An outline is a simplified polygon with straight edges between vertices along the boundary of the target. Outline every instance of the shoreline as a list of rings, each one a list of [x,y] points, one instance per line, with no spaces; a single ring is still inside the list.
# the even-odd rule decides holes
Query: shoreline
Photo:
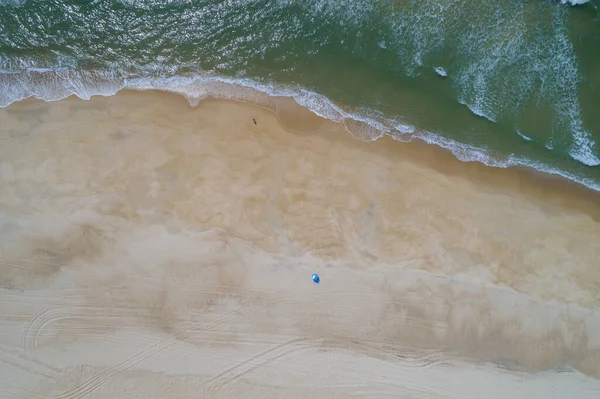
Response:
[[[18,92],[24,90],[19,99],[13,99],[3,106],[8,106],[16,101],[25,101],[32,99],[47,101],[60,101],[74,96],[87,100],[96,96],[111,97],[122,91],[157,91],[182,95],[193,107],[208,97],[220,98],[243,102],[268,108],[280,101],[290,99],[318,115],[335,123],[339,123],[344,120],[359,131],[353,133],[348,130],[349,135],[362,136],[366,134],[365,141],[378,140],[385,136],[393,137],[399,141],[418,141],[444,149],[462,162],[476,162],[491,168],[520,168],[570,181],[587,189],[600,193],[600,184],[597,179],[574,172],[573,166],[566,168],[553,165],[539,159],[535,160],[509,154],[496,157],[493,152],[447,138],[442,135],[407,125],[403,121],[381,117],[376,118],[347,109],[322,95],[300,87],[280,86],[258,82],[250,79],[236,79],[210,75],[197,75],[191,74],[177,75],[166,78],[160,77],[132,77],[111,73],[102,78],[102,71],[90,71],[86,73],[68,70],[52,70],[18,72],[27,79],[32,79],[31,85],[35,88],[32,92],[28,84],[16,85],[14,90]],[[37,87],[35,76],[48,80],[45,86]],[[57,87],[62,87],[62,93],[48,94]],[[584,164],[572,157],[579,169]],[[74,86],[71,80],[78,81],[79,85]]]
[[[410,141],[399,141],[388,135],[384,134],[373,141],[365,141],[356,137],[346,129],[346,133],[358,141],[368,146],[390,147],[389,153],[397,153],[399,157],[409,158],[411,162],[429,167],[439,172],[476,180],[477,184],[499,188],[511,193],[516,191],[542,201],[546,201],[558,206],[574,206],[578,210],[584,209],[595,219],[600,219],[600,192],[577,182],[559,175],[542,172],[530,167],[519,165],[508,166],[504,168],[489,166],[479,161],[463,161],[457,158],[451,150],[435,144],[431,144],[418,137]],[[245,100],[227,99],[210,96],[202,101],[217,101],[221,100],[238,102],[251,106],[257,106],[275,114],[280,124],[288,131],[295,134],[304,134],[304,130],[316,130],[324,124],[344,125],[340,122],[333,121],[315,114],[309,109],[294,102],[291,98],[283,97],[271,97],[266,95],[273,103],[284,102],[286,107],[292,108],[297,113],[302,116],[300,125],[307,124],[306,120],[315,120],[309,124],[310,128],[294,126],[298,121],[286,122],[280,117],[275,106],[262,105]],[[126,89],[124,91],[168,93],[161,90],[147,90]],[[548,193],[553,193],[565,199],[548,197]],[[490,178],[495,181],[490,184]],[[570,204],[573,200],[577,204]],[[178,93],[171,93],[177,95],[182,95]],[[191,105],[195,107],[200,105]]]
[[[396,149],[399,156],[408,157],[414,162],[430,167],[441,173],[453,173],[464,178],[474,179],[481,185],[490,185],[490,178],[495,181],[491,186],[509,191],[517,191],[543,201],[549,201],[559,206],[569,206],[570,201],[575,201],[577,210],[585,209],[594,219],[600,218],[600,192],[581,183],[557,174],[540,171],[532,167],[521,165],[513,165],[505,167],[491,166],[476,160],[465,161],[458,159],[450,149],[427,142],[418,136],[410,141],[400,141],[382,132],[380,137],[372,141],[365,141],[346,129],[346,133],[355,139],[367,145],[379,142]],[[173,95],[185,99],[188,106],[195,108],[205,101],[233,101],[253,107],[258,107],[274,114],[285,129],[292,133],[301,134],[305,127],[294,127],[282,121],[276,109],[277,104],[284,103],[286,108],[292,108],[304,118],[303,124],[308,119],[318,120],[314,125],[319,127],[325,124],[343,125],[343,123],[319,116],[310,109],[296,103],[291,97],[275,96],[257,90],[254,100],[218,97],[211,94],[198,100],[189,99],[184,93],[159,89],[139,89],[126,87],[109,96],[95,95],[91,98],[110,98],[123,93],[155,93],[161,95]],[[7,106],[18,106],[19,103],[36,102],[50,103],[55,102],[36,98],[28,98]],[[90,99],[81,99],[75,93],[69,96],[55,101],[90,101]],[[562,199],[546,196],[550,193],[557,193]],[[443,163],[435,159],[442,158]]]
[[[284,98],[270,110],[238,101],[208,98],[193,108],[180,94],[128,90],[111,97],[95,97],[88,101],[73,98],[51,103],[31,99],[1,110],[0,184],[7,189],[0,195],[0,308],[2,316],[0,344],[15,349],[0,356],[19,359],[20,368],[0,363],[21,387],[44,396],[88,393],[97,397],[117,397],[115,392],[148,382],[154,391],[167,395],[169,383],[180,392],[288,397],[334,397],[435,393],[442,397],[476,396],[493,387],[512,397],[549,397],[543,387],[556,380],[553,395],[579,389],[582,398],[594,398],[600,391],[600,273],[596,266],[600,228],[599,194],[564,180],[541,177],[527,170],[494,168],[460,161],[447,151],[421,142],[400,143],[388,137],[367,143],[349,135],[343,126],[320,117]],[[467,383],[475,374],[486,379],[487,386]],[[441,380],[456,388],[456,396],[436,385]],[[322,277],[318,287],[309,277],[316,272]],[[405,384],[418,379],[418,388]]]

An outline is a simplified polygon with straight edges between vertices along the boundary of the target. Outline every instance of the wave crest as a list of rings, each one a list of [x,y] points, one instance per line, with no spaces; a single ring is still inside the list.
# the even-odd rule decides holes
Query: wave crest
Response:
[[[584,4],[589,2],[589,0],[561,0],[562,5],[563,4],[580,5]]]

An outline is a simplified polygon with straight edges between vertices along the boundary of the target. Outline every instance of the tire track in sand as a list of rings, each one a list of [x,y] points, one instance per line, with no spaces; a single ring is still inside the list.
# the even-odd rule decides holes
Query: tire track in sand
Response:
[[[238,309],[215,318],[208,321],[199,323],[180,333],[176,333],[172,334],[160,341],[125,360],[101,372],[82,384],[60,394],[51,396],[54,399],[68,399],[83,398],[98,388],[111,378],[120,373],[128,370],[145,360],[174,345],[179,342],[188,338],[196,334],[196,329],[229,317],[237,313],[237,316],[221,322],[204,329],[204,331],[223,326],[247,315],[239,313],[257,305],[249,305],[241,309]]]
[[[60,308],[47,308],[33,316],[24,328],[22,335],[22,345],[25,352],[25,356],[29,361],[45,364],[39,360],[37,353],[38,340],[41,333],[46,327],[60,320],[67,318],[73,318],[74,314],[71,312],[67,312]],[[53,367],[48,365],[48,367],[54,368]]]
[[[304,338],[298,338],[282,343],[253,356],[216,375],[200,386],[209,385],[209,390],[216,390],[225,385],[232,383],[247,374],[272,362],[296,352],[302,351],[311,348],[316,343],[320,344],[324,340],[311,340]]]
[[[59,373],[61,369],[48,364],[41,360],[37,352],[39,338],[43,331],[53,324],[68,319],[76,319],[94,317],[103,318],[111,316],[104,314],[104,309],[98,308],[94,308],[84,307],[88,311],[93,310],[101,314],[88,316],[83,316],[73,310],[82,307],[76,307],[62,308],[54,307],[44,309],[33,316],[25,326],[21,335],[22,347],[24,351],[24,358],[30,362],[41,366],[54,373]],[[120,310],[132,311],[138,309],[130,309],[126,308]],[[131,315],[123,314],[122,317],[132,317]]]

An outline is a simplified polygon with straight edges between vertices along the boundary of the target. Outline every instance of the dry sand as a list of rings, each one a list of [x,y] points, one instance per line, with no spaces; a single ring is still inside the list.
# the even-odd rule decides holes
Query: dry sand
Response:
[[[600,398],[600,204],[598,196],[579,187],[516,170],[500,170],[459,162],[441,150],[417,143],[405,144],[386,139],[367,144],[354,138],[340,125],[325,121],[283,99],[277,103],[278,114],[243,103],[210,99],[193,108],[180,96],[154,92],[123,92],[112,98],[69,99],[54,103],[26,101],[0,111],[0,398],[351,398]],[[320,286],[310,280],[314,272],[321,274]]]

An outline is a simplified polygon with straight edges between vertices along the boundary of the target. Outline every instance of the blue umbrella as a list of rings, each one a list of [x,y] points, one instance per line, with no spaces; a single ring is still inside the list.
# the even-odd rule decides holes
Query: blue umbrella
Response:
[[[312,277],[312,279],[315,284],[319,284],[320,282],[320,276],[319,278],[318,274],[313,274]]]

